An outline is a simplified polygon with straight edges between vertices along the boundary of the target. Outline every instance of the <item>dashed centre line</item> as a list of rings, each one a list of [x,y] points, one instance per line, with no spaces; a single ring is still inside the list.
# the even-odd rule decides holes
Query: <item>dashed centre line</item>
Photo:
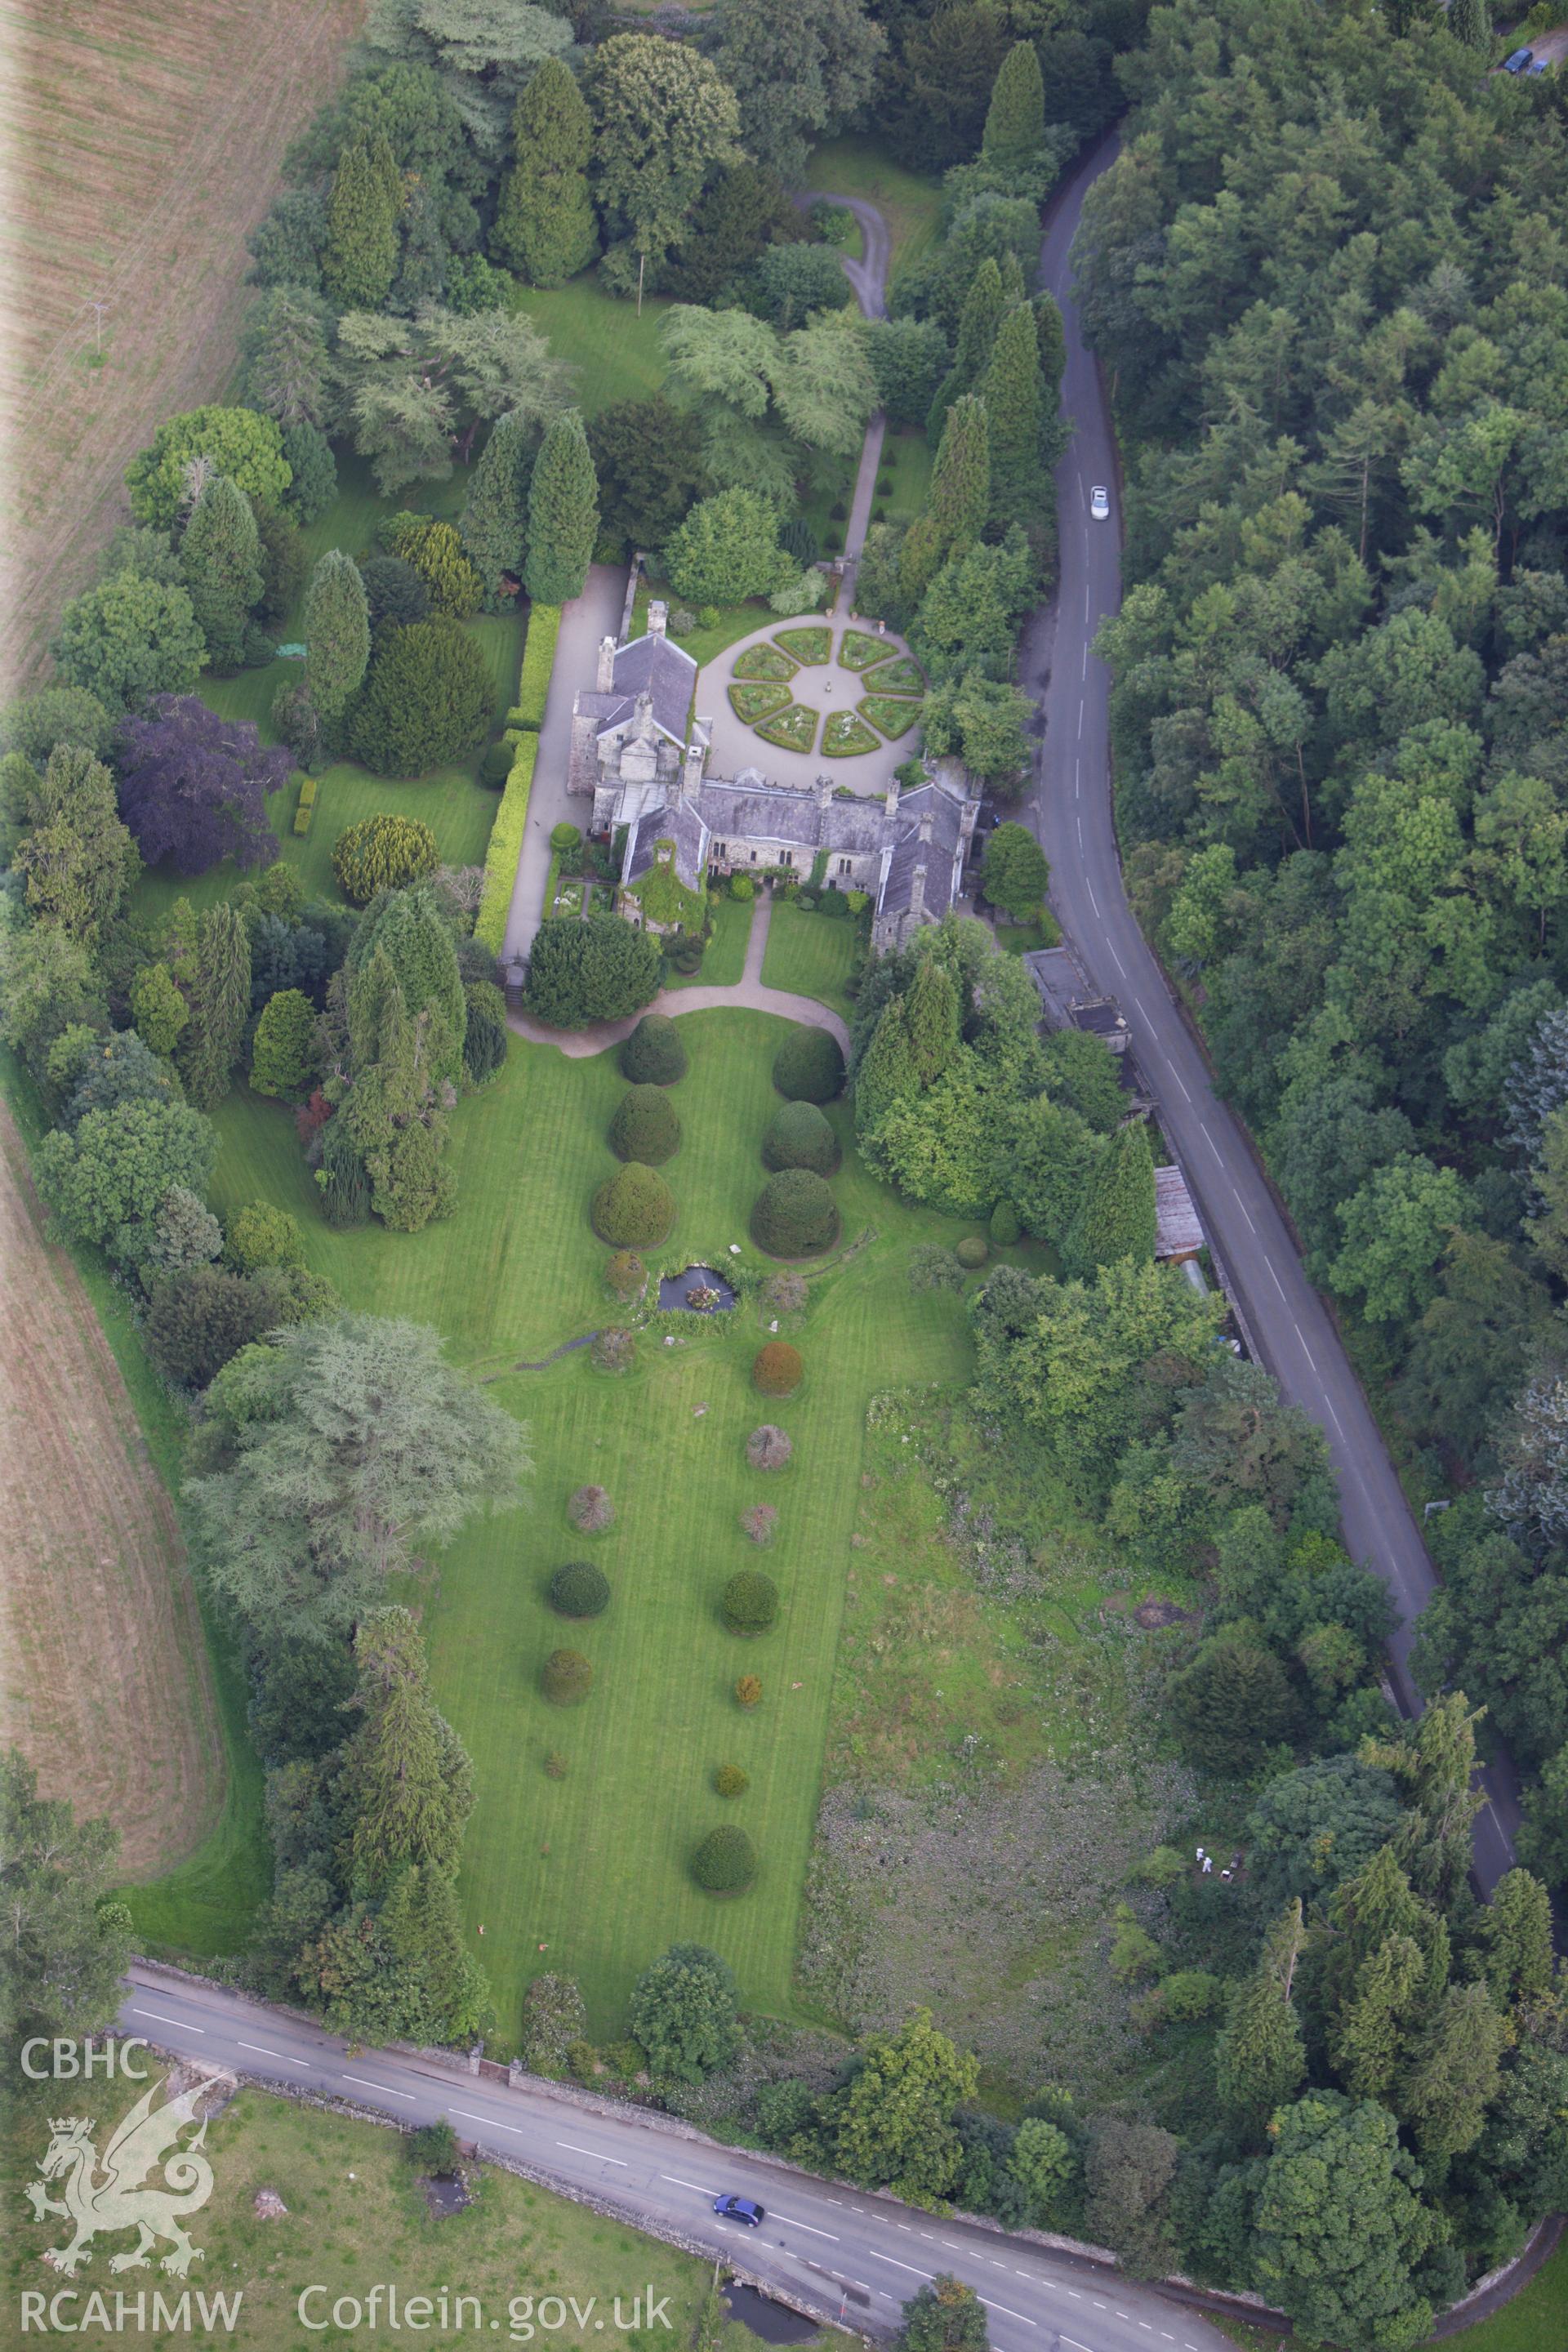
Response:
[[[415,2097],[415,2094],[400,2090],[371,2081],[367,2078],[360,2078],[345,2073],[342,2079],[346,2082],[354,2084],[359,2086],[371,2088],[386,2095],[393,2095],[410,2100]]]
[[[626,2160],[603,2155],[599,2151],[587,2149],[578,2144],[556,2141],[555,2145],[571,2152],[579,2153],[589,2158],[617,2166],[622,2168],[626,2168]]]

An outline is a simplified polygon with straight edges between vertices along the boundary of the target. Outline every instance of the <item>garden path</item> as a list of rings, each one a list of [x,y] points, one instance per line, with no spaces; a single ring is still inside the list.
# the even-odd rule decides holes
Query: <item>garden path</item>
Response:
[[[847,1025],[837,1013],[812,998],[764,986],[761,977],[772,913],[772,899],[764,895],[754,906],[742,977],[739,982],[729,986],[700,986],[662,992],[645,1010],[676,1017],[703,1010],[732,1008],[761,1011],[801,1024],[827,1030],[847,1054],[850,1044]],[[605,1051],[628,1035],[643,1014],[591,1024],[577,1032],[563,1032],[545,1025],[509,1005],[508,1026],[531,1042],[554,1045],[569,1058],[586,1058]]]
[[[599,646],[605,636],[618,636],[626,590],[625,568],[595,564],[590,569],[583,594],[563,606],[542,722],[526,824],[502,950],[503,964],[528,954],[545,913],[544,899],[551,857],[550,833],[559,822],[583,823],[585,800],[568,798],[567,784],[573,704],[578,688],[593,685]]]

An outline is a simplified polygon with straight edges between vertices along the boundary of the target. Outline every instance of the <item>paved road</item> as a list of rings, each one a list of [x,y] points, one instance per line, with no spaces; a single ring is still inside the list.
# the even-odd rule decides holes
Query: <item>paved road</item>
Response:
[[[583,796],[569,796],[566,784],[573,701],[578,689],[594,686],[599,646],[605,635],[618,638],[626,593],[626,568],[593,564],[582,595],[563,606],[540,739],[528,815],[500,959],[507,965],[518,955],[527,958],[544,915],[544,897],[551,857],[549,836],[555,824],[566,819],[582,826],[592,804]]]
[[[165,2052],[268,2083],[289,2083],[418,2125],[448,2119],[460,2137],[548,2174],[562,2191],[612,2201],[631,2221],[678,2233],[784,2290],[832,2306],[842,2299],[848,2325],[885,2335],[895,2326],[900,2304],[939,2269],[967,2278],[986,2303],[991,2340],[998,2352],[1229,2352],[1229,2342],[1198,2315],[1105,2269],[968,2224],[942,2221],[886,2200],[661,2129],[633,2114],[588,2111],[533,2083],[519,2087],[449,2073],[405,2051],[356,2052],[316,2027],[224,1990],[182,1983],[173,1972],[132,1967],[119,2026]],[[759,2230],[719,2223],[710,2206],[720,2190],[755,2196],[768,2217]]]
[[[1325,1429],[1339,1477],[1345,1537],[1351,1551],[1386,1580],[1403,1619],[1391,1644],[1394,1687],[1407,1713],[1419,1705],[1407,1668],[1415,1620],[1436,1584],[1435,1572],[1371,1412],[1322,1301],[1308,1279],[1287,1225],[1240,1124],[1214,1091],[1203,1055],[1186,1026],[1123,894],[1110,793],[1109,672],[1090,650],[1097,625],[1121,601],[1120,491],[1111,420],[1098,370],[1081,338],[1068,257],[1087,187],[1115,154],[1109,142],[1090,152],[1063,188],[1047,222],[1038,280],[1062,305],[1068,353],[1062,395],[1075,435],[1058,473],[1061,580],[1054,616],[1038,614],[1026,634],[1019,660],[1022,684],[1038,698],[1046,724],[1036,796],[1029,812],[1052,866],[1051,903],[1089,978],[1119,1001],[1133,1030],[1140,1064],[1159,1100],[1161,1124],[1178,1153],[1206,1231],[1226,1264],[1264,1360],[1285,1392]],[[1519,1813],[1517,1777],[1506,1758],[1486,1774],[1488,1802],[1475,1827],[1476,1874],[1488,1893],[1510,1866]],[[1111,488],[1112,520],[1091,520],[1088,495],[1095,483]]]

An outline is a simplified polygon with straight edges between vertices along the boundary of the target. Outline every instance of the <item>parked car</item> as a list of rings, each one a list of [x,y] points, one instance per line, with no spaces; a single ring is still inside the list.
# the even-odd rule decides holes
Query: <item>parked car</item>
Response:
[[[1505,59],[1502,68],[1505,72],[1515,75],[1525,72],[1533,66],[1533,50],[1528,47],[1521,47]]]
[[[1090,515],[1097,520],[1107,520],[1110,514],[1110,500],[1108,489],[1103,485],[1096,485],[1090,490]]]
[[[720,2194],[714,2199],[712,2210],[718,2216],[753,2227],[760,2226],[765,2219],[765,2210],[754,2200],[733,2193]]]

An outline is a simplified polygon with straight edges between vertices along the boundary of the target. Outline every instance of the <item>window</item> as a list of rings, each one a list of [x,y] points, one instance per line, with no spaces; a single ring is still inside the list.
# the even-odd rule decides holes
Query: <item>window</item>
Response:
[[[847,857],[839,857],[837,870],[840,875],[849,875],[852,871],[852,860]]]
[[[793,866],[793,852],[785,848],[781,854],[781,864],[786,867]]]
[[[750,854],[750,862],[754,863],[758,863],[758,852],[754,847]]]
[[[715,841],[712,845],[712,854],[716,858],[722,859],[727,856],[727,844],[722,841]]]

